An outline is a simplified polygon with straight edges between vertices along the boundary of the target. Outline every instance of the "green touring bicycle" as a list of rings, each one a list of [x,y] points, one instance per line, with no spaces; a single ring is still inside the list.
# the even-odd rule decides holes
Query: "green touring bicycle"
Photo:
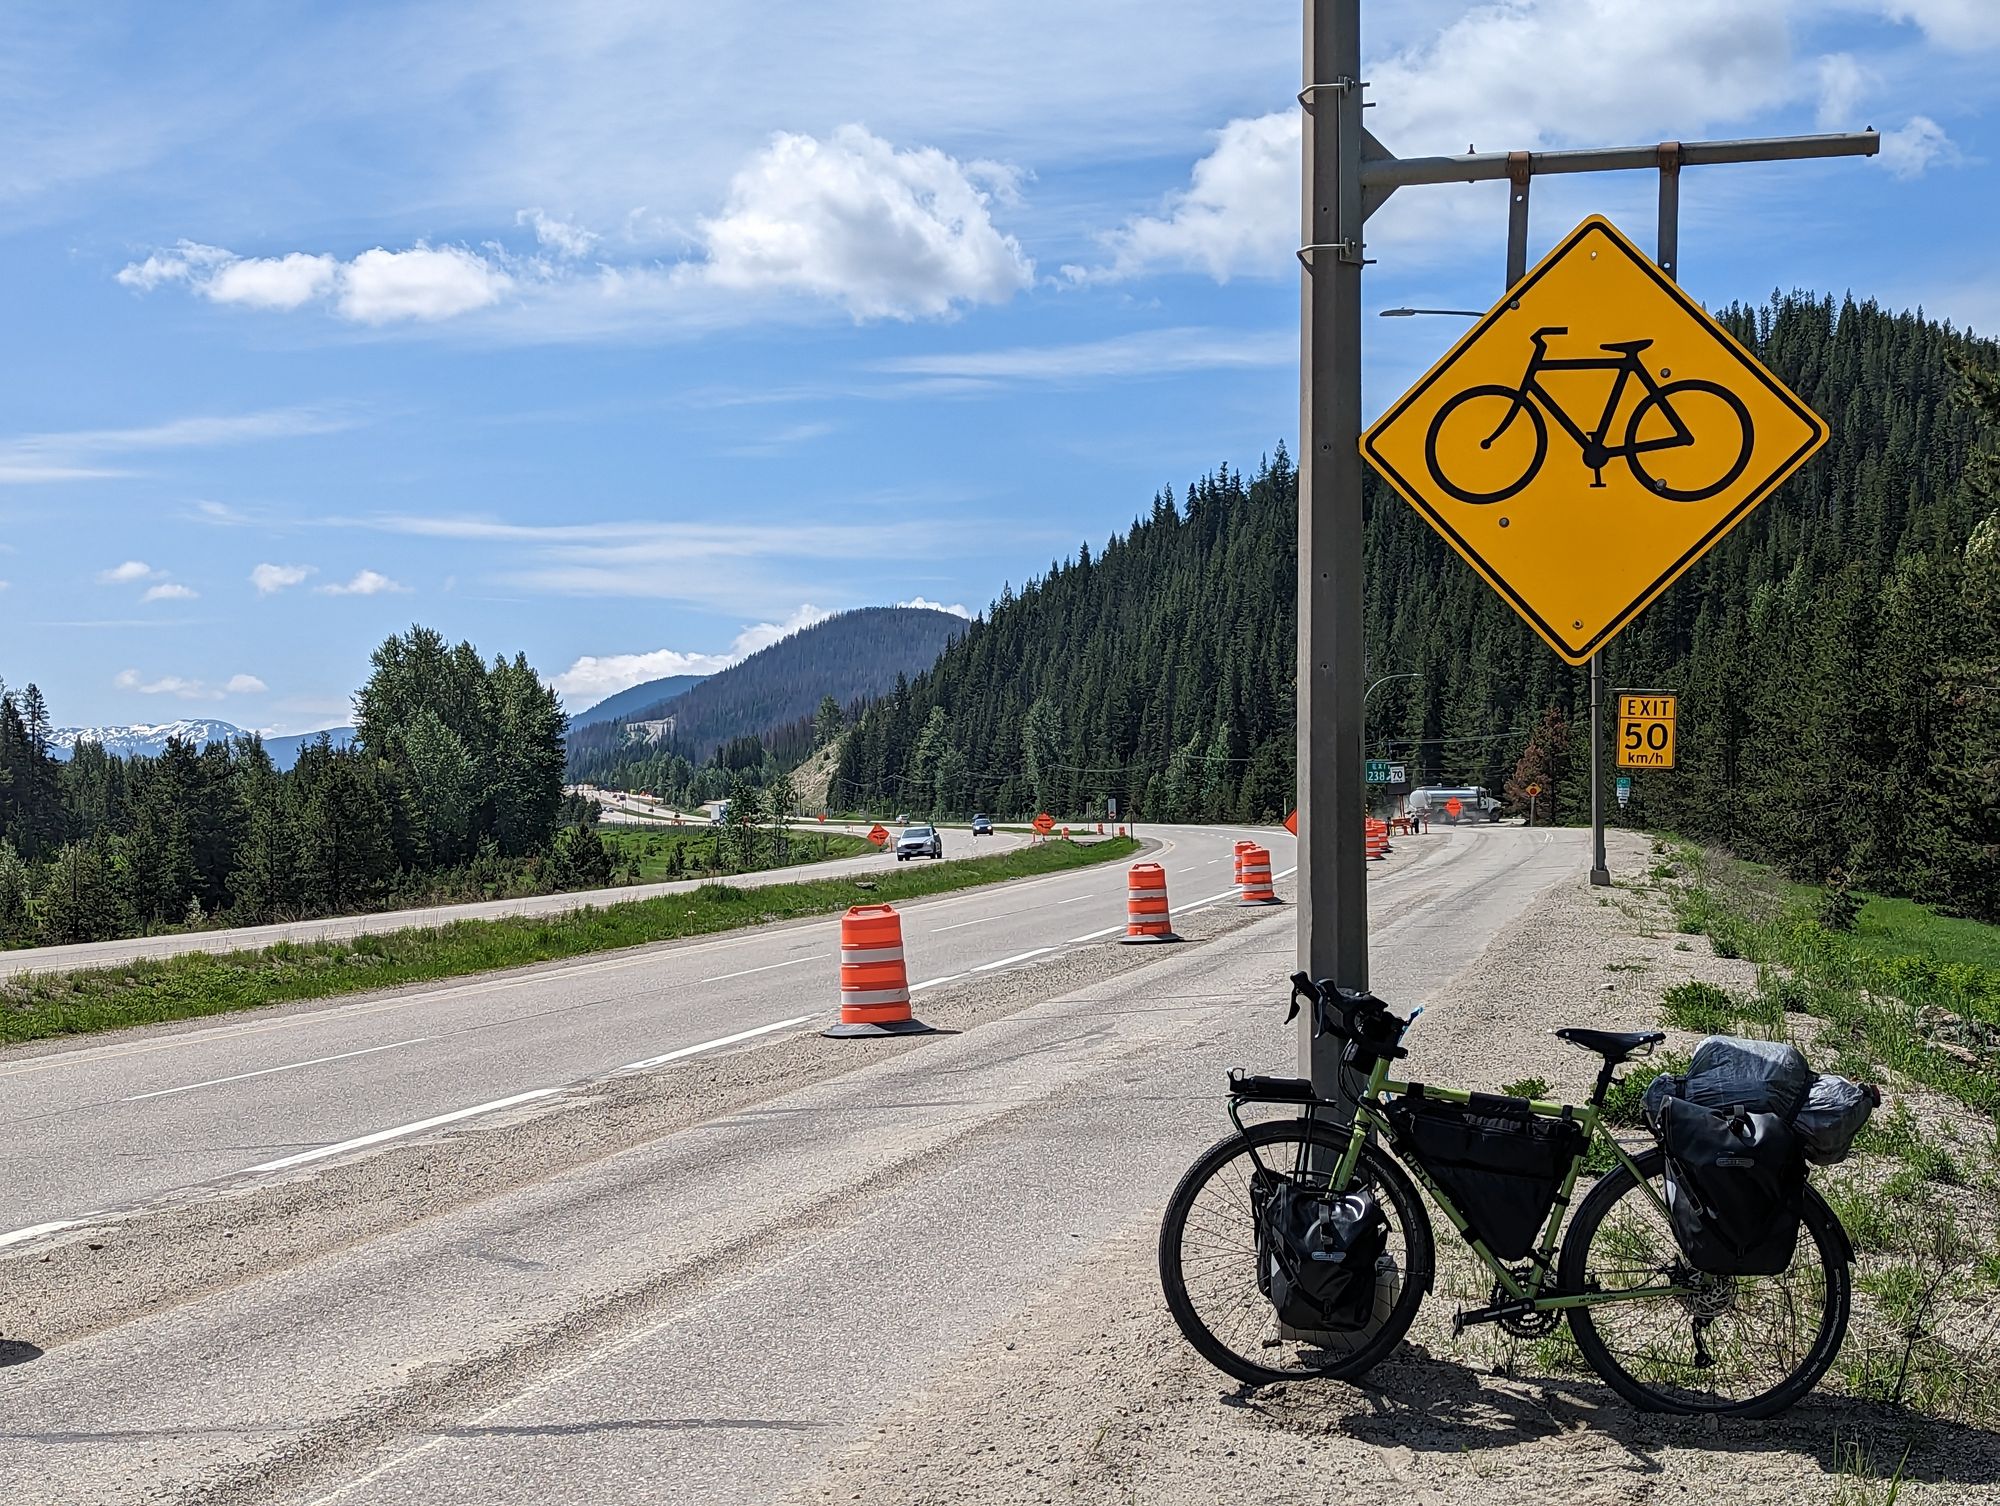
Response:
[[[1565,1029],[1554,1034],[1603,1060],[1591,1098],[1581,1107],[1395,1080],[1389,1075],[1409,1023],[1374,998],[1298,976],[1294,977],[1293,1012],[1307,999],[1320,1030],[1345,1041],[1343,1061],[1361,1087],[1351,1124],[1305,1080],[1229,1074],[1230,1115],[1237,1128],[1190,1167],[1171,1197],[1159,1237],[1159,1269],[1169,1309],[1193,1348],[1228,1375],[1252,1384],[1308,1377],[1355,1379],[1395,1351],[1433,1285],[1436,1245],[1418,1184],[1493,1278],[1489,1300],[1454,1317],[1454,1331],[1489,1322],[1524,1340],[1550,1334],[1566,1317],[1580,1353],[1617,1393],[1642,1409],[1760,1417],[1787,1409],[1817,1383],[1839,1350],[1849,1320],[1851,1245],[1835,1214],[1807,1183],[1800,1159],[1787,1187],[1764,1195],[1776,1223],[1722,1257],[1709,1254],[1691,1220],[1713,1211],[1692,1200],[1694,1150],[1671,1163],[1659,1144],[1629,1153],[1606,1129],[1602,1107],[1620,1067],[1664,1041],[1663,1033]],[[1759,1154],[1760,1117],[1721,1111],[1723,1177],[1746,1175]],[[1562,1228],[1593,1145],[1609,1171],[1594,1180]],[[1245,1110],[1262,1104],[1294,1108],[1297,1114],[1246,1122]]]

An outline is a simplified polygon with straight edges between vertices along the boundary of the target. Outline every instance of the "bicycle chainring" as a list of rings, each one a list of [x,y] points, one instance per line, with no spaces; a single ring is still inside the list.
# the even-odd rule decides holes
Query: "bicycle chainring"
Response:
[[[1561,1322],[1562,1314],[1557,1308],[1513,1313],[1501,1316],[1494,1320],[1502,1331],[1516,1338],[1529,1339],[1544,1337],[1553,1331]],[[1491,1306],[1500,1307],[1516,1299],[1497,1282],[1488,1301]],[[1532,1274],[1532,1268],[1523,1266],[1509,1271],[1515,1280],[1525,1285]]]

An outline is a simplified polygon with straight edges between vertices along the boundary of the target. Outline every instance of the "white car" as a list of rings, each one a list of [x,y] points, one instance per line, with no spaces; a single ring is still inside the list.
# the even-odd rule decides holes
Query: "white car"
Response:
[[[926,824],[908,826],[898,838],[895,845],[895,854],[899,862],[914,857],[927,857],[940,860],[943,854],[941,833],[933,826]]]

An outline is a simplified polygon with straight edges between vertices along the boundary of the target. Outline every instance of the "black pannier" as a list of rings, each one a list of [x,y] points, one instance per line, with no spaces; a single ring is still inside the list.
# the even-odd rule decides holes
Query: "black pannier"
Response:
[[[1373,1195],[1366,1189],[1335,1197],[1288,1180],[1259,1174],[1252,1183],[1256,1235],[1258,1285],[1286,1326],[1302,1332],[1354,1332],[1367,1327],[1373,1316],[1379,1260],[1387,1247],[1387,1223]]]
[[[1667,1163],[1665,1189],[1674,1236],[1693,1268],[1710,1274],[1742,1276],[1778,1275],[1790,1267],[1797,1241],[1807,1171],[1797,1134],[1779,1115],[1748,1111],[1741,1107],[1712,1108],[1672,1096],[1662,1103],[1658,1128]]]
[[[1501,1260],[1519,1260],[1534,1248],[1571,1161],[1585,1146],[1582,1127],[1566,1115],[1560,1119],[1535,1116],[1524,1099],[1474,1094],[1468,1104],[1429,1099],[1415,1086],[1410,1093],[1391,1101],[1385,1109],[1398,1149],[1424,1170],[1469,1221],[1470,1229]]]

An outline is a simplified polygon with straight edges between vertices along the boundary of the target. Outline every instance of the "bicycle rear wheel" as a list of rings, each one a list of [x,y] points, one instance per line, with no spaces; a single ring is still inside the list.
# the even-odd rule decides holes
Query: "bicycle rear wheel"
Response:
[[[1391,1353],[1407,1331],[1431,1282],[1434,1262],[1432,1231],[1417,1191],[1405,1173],[1377,1147],[1365,1147],[1347,1191],[1365,1187],[1373,1192],[1389,1224],[1388,1246],[1377,1265],[1374,1311],[1367,1325],[1355,1333],[1302,1335],[1284,1329],[1258,1283],[1256,1232],[1252,1211],[1253,1183],[1281,1178],[1324,1191],[1329,1177],[1309,1165],[1334,1166],[1347,1143],[1345,1133],[1314,1122],[1308,1143],[1305,1120],[1289,1119],[1256,1124],[1214,1145],[1185,1173],[1169,1201],[1161,1229],[1158,1256],[1163,1291],[1174,1319],[1194,1348],[1225,1374],[1252,1385],[1305,1377],[1350,1378],[1360,1375]]]
[[[1547,425],[1536,405],[1514,389],[1490,384],[1471,387],[1453,396],[1436,413],[1426,435],[1425,460],[1432,479],[1445,493],[1469,505],[1492,505],[1513,497],[1537,475],[1548,453]],[[1526,429],[1516,427],[1516,419],[1525,419]]]
[[[1624,1398],[1644,1410],[1766,1417],[1791,1407],[1817,1384],[1839,1350],[1847,1326],[1851,1294],[1847,1241],[1835,1215],[1812,1188],[1806,1188],[1802,1232],[1792,1264],[1781,1276],[1716,1277],[1694,1272],[1685,1264],[1663,1211],[1622,1164],[1601,1179],[1579,1206],[1565,1239],[1558,1269],[1562,1291],[1616,1290],[1664,1283],[1685,1288],[1676,1294],[1567,1309],[1572,1333],[1586,1361]],[[1653,1193],[1664,1196],[1664,1154],[1655,1147],[1635,1159]]]

